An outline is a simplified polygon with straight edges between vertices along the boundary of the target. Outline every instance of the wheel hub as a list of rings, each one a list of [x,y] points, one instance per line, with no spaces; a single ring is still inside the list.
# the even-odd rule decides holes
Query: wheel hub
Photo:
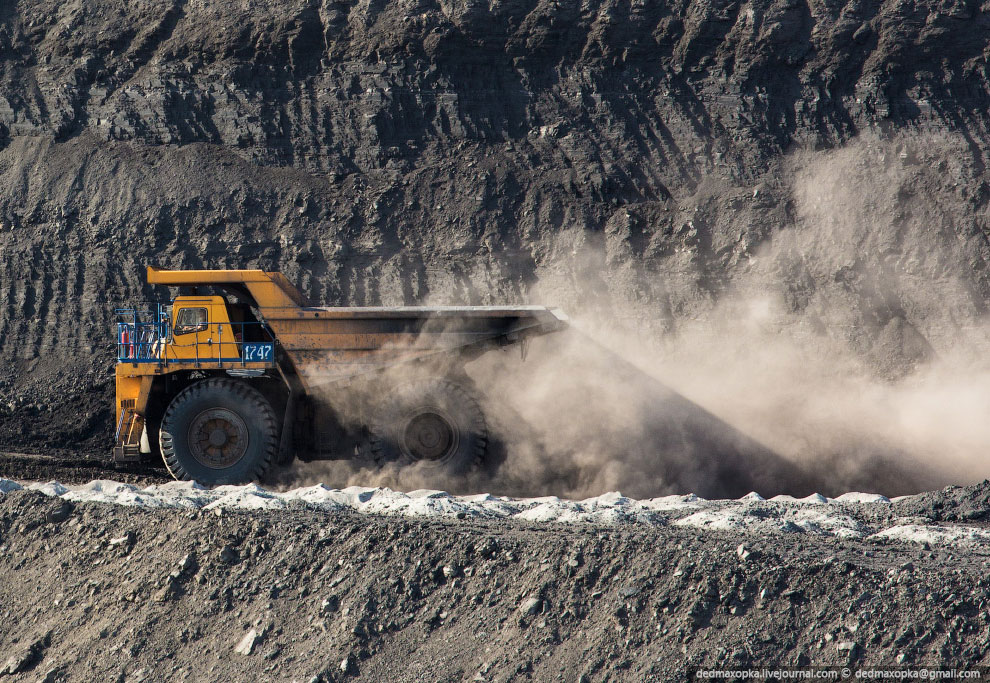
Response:
[[[458,435],[450,423],[444,416],[434,412],[423,412],[411,418],[406,426],[403,436],[403,445],[408,454],[417,460],[428,460],[435,461],[442,460],[450,456],[456,448]]]
[[[249,439],[247,425],[241,417],[232,411],[224,408],[213,408],[202,412],[191,422],[188,433],[191,454],[200,464],[213,469],[224,469],[237,463],[247,451]]]
[[[209,444],[214,447],[223,447],[228,441],[227,432],[222,429],[215,429],[210,433],[209,440]]]

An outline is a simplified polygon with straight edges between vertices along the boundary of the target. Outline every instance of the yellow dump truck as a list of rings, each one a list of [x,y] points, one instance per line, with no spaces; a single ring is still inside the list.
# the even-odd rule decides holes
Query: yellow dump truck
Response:
[[[488,440],[486,421],[462,365],[484,352],[562,329],[567,317],[547,307],[323,307],[310,305],[282,273],[257,270],[164,270],[148,267],[148,283],[180,288],[170,306],[157,305],[154,310],[118,310],[114,462],[130,463],[161,458],[174,477],[210,485],[248,482],[264,476],[273,466],[289,464],[292,460],[361,457],[379,462],[420,463],[454,472],[465,472],[484,458]]]

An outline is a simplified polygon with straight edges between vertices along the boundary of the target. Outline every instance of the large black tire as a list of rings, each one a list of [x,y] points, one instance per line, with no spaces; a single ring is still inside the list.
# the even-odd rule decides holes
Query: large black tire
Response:
[[[464,474],[484,461],[488,440],[487,425],[479,404],[465,388],[446,379],[430,379],[407,382],[391,390],[378,407],[372,420],[368,445],[375,460],[379,465],[391,462],[406,464],[420,463],[423,467],[434,468],[447,474]]]
[[[159,438],[161,453],[169,471],[177,480],[194,480],[204,485],[243,484],[260,479],[270,468],[277,458],[279,429],[275,414],[270,404],[261,393],[244,382],[227,379],[206,379],[184,389],[170,403],[162,420]]]

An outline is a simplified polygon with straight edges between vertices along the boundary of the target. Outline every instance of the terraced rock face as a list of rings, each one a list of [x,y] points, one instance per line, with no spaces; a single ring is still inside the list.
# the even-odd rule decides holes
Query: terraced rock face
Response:
[[[811,314],[820,333],[849,345],[875,372],[895,376],[950,344],[958,324],[982,315],[988,284],[986,145],[988,137],[987,6],[972,2],[617,2],[198,2],[20,1],[0,7],[0,395],[0,445],[8,449],[80,445],[102,451],[109,436],[113,308],[156,296],[143,282],[143,266],[280,268],[313,298],[330,304],[507,303],[533,299],[632,322],[644,339],[677,334],[683,321],[703,316],[738,286],[779,288],[787,314]],[[819,259],[803,258],[822,244],[832,245]],[[797,236],[789,249],[773,250],[787,235]]]

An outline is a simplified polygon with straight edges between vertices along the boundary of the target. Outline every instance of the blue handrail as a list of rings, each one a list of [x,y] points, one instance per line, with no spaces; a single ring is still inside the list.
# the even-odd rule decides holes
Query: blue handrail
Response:
[[[197,365],[244,364],[248,362],[263,362],[274,364],[274,336],[265,323],[256,322],[223,322],[220,327],[230,326],[230,330],[218,330],[218,338],[215,343],[201,342],[195,339],[189,344],[184,344],[171,332],[168,311],[164,306],[158,305],[156,310],[118,309],[117,314],[126,320],[117,323],[117,359],[119,363],[155,363],[164,365],[169,362],[166,351],[168,346],[195,346],[195,358],[190,361]],[[237,352],[237,357],[218,357],[225,345],[233,345]]]

